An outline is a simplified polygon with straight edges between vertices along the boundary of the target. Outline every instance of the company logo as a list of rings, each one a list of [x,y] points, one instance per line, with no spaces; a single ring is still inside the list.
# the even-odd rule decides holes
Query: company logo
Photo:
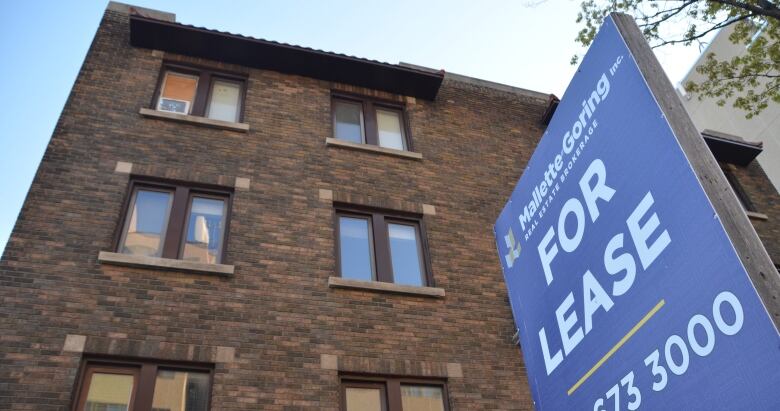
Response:
[[[508,249],[508,254],[505,255],[505,260],[508,268],[512,268],[515,261],[519,257],[521,250],[521,246],[516,240],[513,232],[511,228],[510,228],[507,235],[504,236],[505,242]]]

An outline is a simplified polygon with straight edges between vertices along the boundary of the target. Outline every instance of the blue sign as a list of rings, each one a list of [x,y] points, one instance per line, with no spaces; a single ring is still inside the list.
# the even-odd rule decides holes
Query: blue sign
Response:
[[[611,17],[607,19],[579,68],[553,118],[495,226],[497,244],[536,408],[542,410],[651,410],[780,409],[780,336],[759,298],[718,217]]]

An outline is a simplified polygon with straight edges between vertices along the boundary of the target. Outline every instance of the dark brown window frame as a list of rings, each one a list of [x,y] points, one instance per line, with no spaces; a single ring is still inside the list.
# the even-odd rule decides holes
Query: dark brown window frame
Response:
[[[331,92],[331,125],[333,138],[339,139],[335,133],[336,129],[335,124],[335,101],[339,100],[347,102],[360,104],[362,108],[363,128],[364,144],[379,146],[378,135],[377,108],[392,111],[400,112],[401,130],[403,135],[404,151],[414,152],[413,141],[411,136],[407,112],[405,104],[393,101],[359,95],[350,93],[338,92]]]
[[[217,264],[226,264],[227,248],[230,222],[232,215],[232,204],[234,192],[231,188],[211,185],[131,175],[128,187],[121,211],[121,219],[114,236],[113,249],[118,253],[123,252],[120,248],[129,218],[129,211],[136,193],[140,189],[145,189],[169,192],[173,194],[165,234],[161,258],[180,259],[183,252],[187,226],[187,220],[193,196],[199,195],[206,198],[217,198],[224,199],[226,205],[224,230],[222,238],[222,246]]]
[[[236,82],[240,83],[239,106],[239,110],[237,123],[244,122],[245,103],[248,80],[248,75],[243,74],[211,69],[203,66],[183,64],[182,63],[165,61],[162,65],[159,73],[156,87],[151,104],[151,109],[157,110],[158,104],[166,74],[169,71],[190,75],[198,77],[198,82],[195,95],[189,115],[202,117],[206,117],[206,113],[211,97],[213,81],[218,80],[224,80]]]
[[[384,394],[385,403],[383,405],[383,411],[402,411],[401,385],[413,385],[434,387],[438,387],[442,389],[444,411],[450,411],[449,396],[446,380],[434,378],[426,379],[411,377],[385,376],[345,375],[340,375],[340,410],[347,411],[346,404],[346,388],[352,387],[359,388],[380,388]]]
[[[82,362],[74,388],[71,404],[71,411],[77,411],[83,408],[88,392],[88,378],[97,371],[120,374],[133,375],[135,379],[131,397],[129,411],[151,411],[157,374],[159,369],[186,372],[201,372],[209,374],[209,392],[207,409],[211,408],[214,373],[214,364],[157,360],[134,359],[96,356],[85,357]]]
[[[411,225],[416,228],[419,239],[419,246],[421,270],[424,277],[422,287],[434,287],[435,283],[432,273],[429,256],[429,250],[424,220],[422,214],[339,203],[334,203],[334,226],[336,263],[339,276],[342,276],[341,259],[340,216],[367,218],[369,222],[370,239],[373,252],[372,261],[374,273],[374,281],[394,283],[389,237],[388,223],[394,223]]]

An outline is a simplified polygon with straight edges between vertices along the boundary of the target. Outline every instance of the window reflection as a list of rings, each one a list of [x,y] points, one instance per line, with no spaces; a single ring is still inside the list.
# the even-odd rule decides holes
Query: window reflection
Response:
[[[134,377],[130,375],[99,373],[92,374],[86,401],[82,411],[128,411],[131,400],[134,383]]]
[[[225,216],[225,200],[201,197],[193,197],[187,222],[186,240],[181,259],[213,264],[219,263],[221,255]]]
[[[208,406],[209,392],[209,374],[204,372],[189,372],[165,370],[160,370],[157,374],[152,407],[154,411],[206,411]]]
[[[388,227],[393,275],[394,282],[400,284],[420,286],[424,285],[421,266],[418,237],[416,227],[409,225],[390,223]]]
[[[133,202],[120,249],[122,253],[147,256],[161,256],[162,249],[169,217],[172,194],[167,192],[144,190],[137,190]]]
[[[401,385],[402,407],[404,411],[444,411],[443,393],[441,387],[431,386],[409,385]]]
[[[346,278],[365,280],[373,280],[374,276],[370,227],[368,218],[345,217],[341,216],[339,222],[341,277]]]
[[[342,101],[334,101],[334,132],[335,138],[356,143],[364,143],[363,128],[362,106],[357,103]]]

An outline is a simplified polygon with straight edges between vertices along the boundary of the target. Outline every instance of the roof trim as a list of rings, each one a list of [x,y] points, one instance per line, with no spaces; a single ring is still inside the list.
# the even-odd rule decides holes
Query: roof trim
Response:
[[[548,126],[552,118],[560,103],[560,99],[556,96],[554,94],[550,94],[548,98],[547,106],[542,116],[542,123]]]
[[[742,141],[737,137],[709,130],[703,130],[701,134],[707,145],[717,160],[741,166],[746,166],[758,156],[763,151],[763,147],[762,143],[754,143]]]
[[[427,100],[434,100],[444,78],[444,72],[432,72],[329,52],[259,39],[174,22],[159,20],[138,15],[130,15],[130,42],[132,46],[159,50],[256,68],[309,77],[317,79],[354,85]]]

